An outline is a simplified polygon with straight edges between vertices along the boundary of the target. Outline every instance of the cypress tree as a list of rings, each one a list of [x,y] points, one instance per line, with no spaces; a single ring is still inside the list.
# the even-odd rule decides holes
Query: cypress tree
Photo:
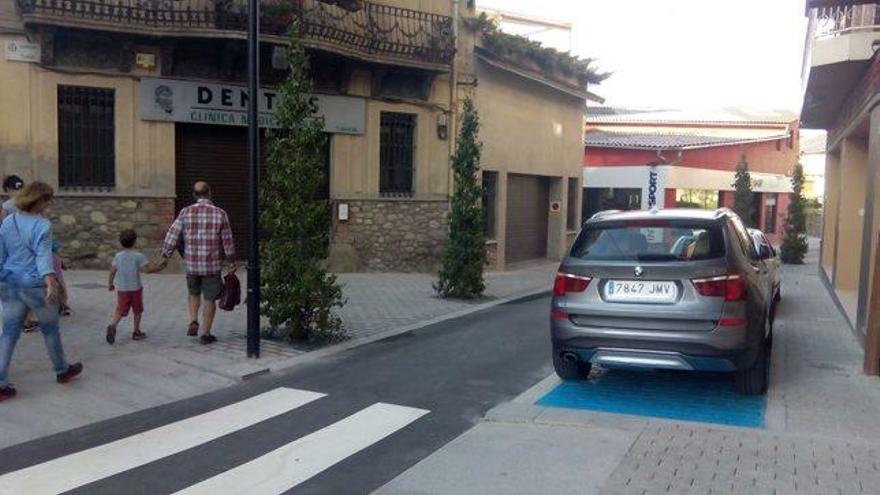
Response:
[[[803,264],[805,255],[808,249],[806,233],[806,202],[803,195],[804,177],[802,165],[798,163],[795,167],[791,181],[793,188],[793,192],[788,208],[788,213],[785,223],[785,233],[781,249],[781,260],[787,264]]]
[[[482,145],[478,140],[479,121],[477,112],[471,99],[467,98],[464,102],[461,127],[456,152],[452,160],[452,166],[454,174],[454,190],[452,200],[448,241],[444,252],[443,263],[435,289],[441,296],[470,299],[480,297],[485,289],[483,271],[487,258],[483,228],[484,214],[481,203],[482,191],[477,177]]]
[[[752,198],[753,196],[750,175],[748,169],[748,164],[744,153],[737,166],[735,177],[734,188],[734,204],[733,208],[747,227],[754,227],[753,222],[753,207]]]
[[[301,42],[298,21],[294,20],[290,33],[290,45],[287,52],[290,74],[279,88],[276,113],[279,126],[270,133],[266,176],[262,179],[261,202],[261,226],[267,238],[261,245],[262,269],[262,314],[269,319],[270,335],[278,334],[288,340],[307,340],[311,342],[333,342],[347,338],[342,322],[333,310],[345,303],[335,275],[326,273],[322,263],[328,256],[331,222],[330,202],[318,198],[321,185],[325,180],[321,150],[326,140],[321,119],[316,118],[317,106],[311,99],[312,85],[309,75],[309,60]]]

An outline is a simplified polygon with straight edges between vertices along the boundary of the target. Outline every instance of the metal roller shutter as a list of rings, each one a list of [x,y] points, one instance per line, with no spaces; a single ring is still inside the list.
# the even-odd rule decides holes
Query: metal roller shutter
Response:
[[[198,125],[176,124],[176,212],[194,202],[191,193],[193,184],[202,179],[211,185],[215,204],[226,211],[231,222],[238,258],[245,259],[248,255],[248,176],[247,131],[245,127],[213,125]],[[325,170],[325,181],[321,186],[318,194],[320,199],[329,199],[329,174],[330,150],[328,138],[322,151]],[[261,165],[261,176],[265,177],[266,172],[265,159],[268,150],[265,135],[261,135],[261,151],[263,158]]]
[[[548,216],[549,200],[549,180],[543,177],[511,174],[508,178],[507,204],[506,211],[507,215],[505,239],[506,243],[506,259],[508,263],[542,258],[546,258],[547,250]]]
[[[192,125],[176,124],[176,211],[193,203],[191,192],[193,184],[200,180],[206,181],[211,185],[214,203],[226,211],[231,222],[238,258],[247,258],[248,234],[247,207],[248,199],[248,165],[246,128],[242,127],[211,125]]]

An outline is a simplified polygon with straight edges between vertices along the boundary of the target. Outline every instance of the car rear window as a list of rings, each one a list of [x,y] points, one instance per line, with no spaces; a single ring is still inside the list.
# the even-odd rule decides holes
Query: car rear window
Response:
[[[571,256],[584,260],[633,261],[690,261],[720,258],[724,256],[724,239],[721,226],[714,223],[697,223],[685,220],[606,222],[586,226],[572,247]]]

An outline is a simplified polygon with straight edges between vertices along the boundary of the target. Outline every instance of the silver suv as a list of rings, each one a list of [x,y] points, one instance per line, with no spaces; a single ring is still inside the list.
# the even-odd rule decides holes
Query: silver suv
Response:
[[[735,372],[735,386],[738,391],[749,394],[763,394],[767,389],[772,338],[771,313],[773,297],[766,282],[767,270],[740,218],[729,209],[709,210],[672,209],[664,210],[625,212],[601,212],[588,220],[561,264],[555,281],[551,309],[551,330],[554,368],[562,379],[582,379],[587,377],[593,364],[609,367],[632,367]]]

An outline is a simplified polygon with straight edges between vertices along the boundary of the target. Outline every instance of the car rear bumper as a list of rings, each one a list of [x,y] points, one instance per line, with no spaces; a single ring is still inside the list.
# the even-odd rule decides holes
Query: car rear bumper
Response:
[[[633,367],[714,371],[733,371],[750,367],[756,357],[760,339],[752,339],[746,325],[727,327],[719,327],[710,331],[667,331],[580,327],[566,320],[551,320],[551,330],[554,352],[559,353],[573,352],[583,361],[610,367]]]

